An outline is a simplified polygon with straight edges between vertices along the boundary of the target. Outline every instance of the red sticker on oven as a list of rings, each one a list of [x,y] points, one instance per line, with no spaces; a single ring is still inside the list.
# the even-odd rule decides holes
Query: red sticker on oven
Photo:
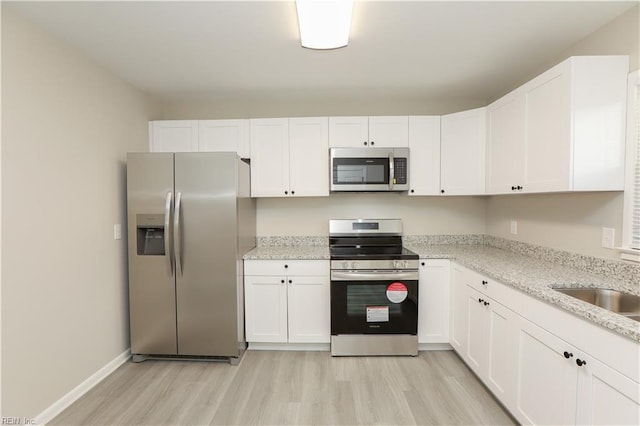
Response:
[[[398,282],[392,282],[387,288],[386,293],[388,300],[394,303],[401,303],[407,298],[408,294],[408,290],[405,284]]]

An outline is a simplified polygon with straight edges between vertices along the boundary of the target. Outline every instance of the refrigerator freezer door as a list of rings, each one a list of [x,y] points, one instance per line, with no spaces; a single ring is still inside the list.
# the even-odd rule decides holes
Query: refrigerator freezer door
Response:
[[[177,354],[175,287],[171,233],[166,224],[171,222],[171,218],[166,217],[167,211],[171,212],[173,188],[173,154],[129,153],[127,159],[128,246],[129,260],[129,289],[131,350],[133,354],[145,354],[172,355]]]
[[[238,356],[237,309],[237,255],[238,251],[237,202],[237,173],[238,161],[235,153],[176,153],[175,158],[175,192],[181,194],[181,200],[175,245],[181,258],[182,268],[177,268],[176,289],[178,353],[182,355],[197,355]]]

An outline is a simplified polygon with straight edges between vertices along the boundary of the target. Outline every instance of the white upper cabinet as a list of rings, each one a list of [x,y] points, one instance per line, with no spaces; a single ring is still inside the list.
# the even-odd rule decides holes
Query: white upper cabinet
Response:
[[[198,122],[193,120],[164,120],[162,121],[153,121],[149,122],[149,146],[150,152],[193,152],[198,151]]]
[[[328,119],[324,117],[296,118],[250,119],[251,139],[251,187],[252,197],[320,196],[329,195],[328,148]]]
[[[628,56],[581,56],[570,58],[524,85],[525,107],[525,192],[535,192],[605,190],[622,190],[624,183],[624,157],[626,105],[626,80],[629,68]]]
[[[328,130],[328,117],[314,117],[310,118],[289,118],[289,165],[290,195],[297,196],[324,196],[329,195],[329,185]]]
[[[410,116],[408,120],[409,124],[409,143],[410,153],[409,182],[410,186],[409,195],[435,195],[440,194],[440,116]]]
[[[369,146],[376,147],[408,147],[408,139],[409,125],[407,116],[375,116],[369,118]]]
[[[440,192],[444,195],[480,195],[485,193],[485,163],[486,141],[486,107],[441,116],[441,185]]]
[[[368,146],[368,117],[329,117],[329,147],[363,147]]]
[[[329,147],[407,147],[409,143],[409,133],[408,122],[409,118],[406,116],[374,116],[370,117],[329,117]]]
[[[289,146],[288,119],[276,118],[272,119],[250,119],[252,161],[251,159],[251,193],[252,197],[276,197],[289,195]]]
[[[149,140],[150,152],[236,152],[242,158],[250,158],[249,139],[249,120],[164,120],[160,121],[150,121],[149,126]]]
[[[524,185],[525,147],[525,137],[524,114],[525,108],[523,90],[517,90],[490,104],[487,108],[487,137],[486,192],[490,194],[502,194],[522,191]]]
[[[237,152],[241,158],[250,158],[249,135],[249,120],[245,119],[233,120],[202,120],[198,122],[199,151],[204,152]]]
[[[577,191],[622,190],[624,182],[624,163],[626,80],[628,72],[628,56],[580,56],[567,59],[489,106],[487,114],[488,137],[487,172],[487,193]]]

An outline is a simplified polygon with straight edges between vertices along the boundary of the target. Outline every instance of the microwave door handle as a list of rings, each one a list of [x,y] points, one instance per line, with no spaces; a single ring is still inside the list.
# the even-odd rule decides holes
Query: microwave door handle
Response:
[[[395,172],[394,168],[395,164],[393,153],[394,152],[390,152],[389,155],[389,189],[393,189],[395,181]]]
[[[173,192],[169,191],[166,196],[165,204],[164,221],[164,243],[165,255],[167,262],[167,271],[171,277],[173,275],[173,266],[174,260],[172,255],[173,253],[171,243],[171,237],[170,222],[172,199],[172,193]]]

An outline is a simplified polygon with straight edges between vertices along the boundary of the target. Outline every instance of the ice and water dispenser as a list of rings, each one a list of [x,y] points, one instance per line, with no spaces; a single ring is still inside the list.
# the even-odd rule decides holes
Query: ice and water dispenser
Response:
[[[164,214],[136,214],[137,254],[140,255],[165,255],[165,239],[164,218]]]

